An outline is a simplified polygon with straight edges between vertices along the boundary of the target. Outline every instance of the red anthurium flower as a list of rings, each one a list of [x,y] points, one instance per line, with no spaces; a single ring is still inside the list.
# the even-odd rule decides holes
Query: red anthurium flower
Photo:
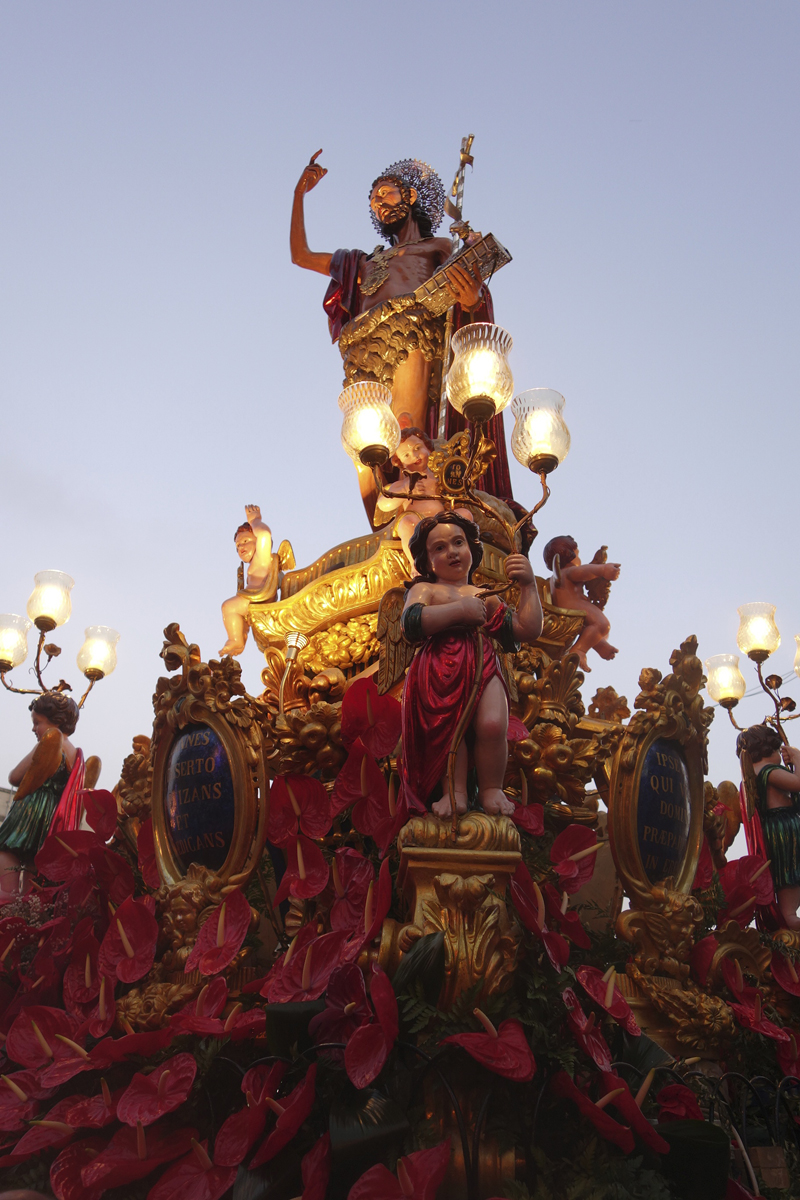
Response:
[[[545,922],[545,908],[544,897],[538,884],[533,881],[524,864],[521,860],[511,881],[510,890],[511,898],[522,922],[529,931],[542,941],[552,966],[559,973],[569,958],[569,946],[565,939],[558,934],[549,930]]]
[[[99,1200],[102,1194],[103,1188],[86,1188],[81,1178],[81,1171],[93,1161],[97,1154],[106,1144],[104,1139],[95,1137],[72,1143],[62,1150],[50,1167],[50,1183],[54,1196],[59,1200]]]
[[[214,1151],[214,1163],[219,1166],[239,1166],[264,1130],[268,1108],[268,1099],[274,1099],[287,1065],[282,1061],[268,1067],[263,1065],[252,1068],[246,1073],[242,1081],[242,1089],[247,1101],[245,1107],[227,1118],[216,1136]]]
[[[313,1000],[322,995],[335,968],[340,965],[347,936],[342,930],[317,937],[314,926],[304,926],[290,948],[270,972],[261,990],[261,995],[273,1003],[301,1000]]]
[[[568,895],[565,891],[560,896],[554,885],[547,883],[542,890],[544,895],[546,911],[549,922],[577,946],[587,949],[591,948],[591,941],[585,929],[577,912],[568,908]]]
[[[604,1096],[611,1095],[609,1103],[619,1110],[625,1122],[649,1148],[659,1154],[669,1153],[670,1148],[669,1143],[659,1136],[642,1111],[626,1083],[614,1071],[603,1072],[601,1085]]]
[[[65,970],[63,981],[63,992],[65,1007],[75,1016],[81,1018],[86,1015],[86,1006],[92,1003],[99,995],[100,979],[98,968],[99,942],[93,932],[93,924],[91,918],[86,918],[76,927],[70,961]]]
[[[595,832],[577,824],[571,824],[555,839],[549,855],[559,877],[559,886],[570,894],[574,894],[591,879],[594,871],[596,854],[593,848],[600,845]]]
[[[536,1064],[522,1026],[516,1019],[504,1020],[497,1029],[480,1009],[474,1009],[475,1015],[484,1027],[485,1032],[472,1032],[444,1037],[443,1042],[461,1046],[477,1061],[501,1076],[520,1082],[526,1082],[533,1078],[536,1070]]]
[[[285,844],[286,868],[275,896],[276,905],[289,896],[300,899],[307,899],[319,894],[327,884],[329,876],[329,867],[322,853],[316,844],[303,835],[299,835]]]
[[[64,1052],[64,1043],[60,1041],[57,1034],[72,1039],[77,1027],[77,1021],[63,1010],[44,1006],[27,1006],[18,1015],[9,1029],[5,1044],[5,1052],[10,1059],[25,1067],[35,1068],[48,1065],[58,1055]]]
[[[379,758],[391,754],[400,739],[401,727],[401,707],[399,702],[391,696],[379,696],[374,680],[370,677],[357,679],[346,691],[342,706],[342,740],[348,747],[359,738],[372,756]]]
[[[368,1002],[363,974],[359,967],[353,962],[348,962],[336,968],[330,978],[325,995],[326,1010],[313,1017],[309,1025],[309,1032],[317,1043],[346,1042],[361,1025],[370,1022],[372,1018],[372,1010]],[[341,1054],[337,1051],[330,1053]]]
[[[800,1078],[800,1030],[787,1029],[788,1038],[786,1042],[782,1042],[777,1045],[777,1059],[784,1076],[791,1075]]]
[[[98,961],[101,972],[110,975],[114,975],[124,983],[134,982],[142,978],[153,966],[158,930],[158,924],[155,918],[142,903],[128,897],[119,907],[112,918],[100,948]]]
[[[415,1152],[398,1160],[396,1177],[382,1163],[372,1167],[359,1178],[348,1194],[348,1200],[434,1200],[447,1172],[452,1150],[450,1141],[446,1139],[431,1149]]]
[[[732,919],[737,921],[743,929],[752,921],[757,907],[770,905],[774,897],[774,887],[772,877],[767,860],[762,855],[747,855],[727,864],[719,874],[719,878],[725,897],[725,907],[720,911],[718,922],[720,926],[725,922]]]
[[[595,1022],[594,1013],[587,1018],[583,1012],[576,994],[573,989],[567,987],[561,995],[569,1013],[568,1020],[576,1040],[584,1051],[602,1071],[610,1071],[612,1067],[612,1058],[610,1049]]]
[[[71,884],[80,877],[88,874],[92,869],[90,851],[101,844],[96,833],[83,830],[71,830],[48,836],[36,856],[35,861],[37,869],[50,880]]]
[[[331,822],[331,806],[327,791],[322,783],[311,776],[290,775],[276,778],[272,785],[269,798],[268,839],[276,845],[283,846],[300,832],[312,839],[318,839],[327,835]]]
[[[62,1147],[71,1141],[75,1131],[73,1126],[66,1121],[66,1115],[69,1107],[75,1103],[75,1096],[60,1101],[41,1117],[36,1119],[31,1127],[15,1145],[11,1155],[2,1160],[8,1165],[13,1165],[11,1159],[20,1162],[50,1147]]]
[[[349,933],[365,931],[364,918],[367,896],[374,879],[374,870],[370,861],[357,851],[349,848],[344,848],[336,851],[333,862],[332,869],[334,888],[336,897],[330,910],[330,923],[333,930],[345,930]]]
[[[686,1119],[701,1120],[705,1119],[702,1111],[692,1090],[688,1087],[678,1084],[671,1084],[662,1088],[656,1096],[656,1101],[659,1107],[659,1123]]]
[[[237,1167],[215,1166],[207,1153],[207,1141],[199,1143],[193,1139],[190,1153],[169,1168],[148,1194],[147,1200],[218,1200],[230,1189],[237,1174]]]
[[[97,1188],[102,1190],[123,1185],[145,1177],[161,1164],[172,1160],[186,1153],[198,1131],[190,1128],[181,1129],[151,1128],[146,1130],[140,1125],[135,1128],[122,1126],[100,1152],[81,1172],[81,1179],[86,1189]]]
[[[250,1164],[251,1170],[270,1160],[294,1137],[309,1115],[314,1103],[315,1094],[316,1064],[312,1064],[304,1078],[285,1099],[279,1101],[268,1099],[267,1104],[277,1113],[277,1121],[275,1127],[256,1152]]]
[[[709,888],[713,881],[713,862],[707,838],[703,836],[701,845],[701,849],[695,876],[692,886],[693,890],[705,890]]]
[[[195,1078],[198,1067],[192,1054],[180,1053],[160,1064],[149,1074],[136,1073],[117,1104],[117,1119],[134,1128],[140,1121],[143,1126],[151,1125],[162,1116],[180,1106],[187,1099]]]
[[[91,852],[91,859],[97,884],[100,889],[114,905],[120,905],[134,892],[135,884],[132,868],[127,861],[104,844],[100,843]]]
[[[705,985],[711,968],[713,957],[719,946],[713,934],[709,934],[694,945],[690,955],[690,960],[692,977],[701,985]]]
[[[233,960],[241,947],[250,925],[252,914],[249,904],[239,888],[228,895],[202,926],[194,946],[185,964],[185,972],[198,969],[202,975],[213,975],[225,969]]]
[[[26,1129],[28,1121],[37,1115],[39,1105],[30,1087],[26,1085],[29,1078],[36,1078],[33,1071],[20,1071],[10,1075],[0,1076],[0,1132],[16,1132]]]
[[[6,917],[0,921],[0,971],[14,969],[18,966],[21,951],[25,946],[39,937],[38,931],[29,925],[20,917]]]
[[[566,1072],[561,1070],[551,1080],[551,1090],[557,1096],[571,1100],[588,1119],[605,1139],[614,1143],[626,1154],[631,1154],[635,1144],[633,1134],[630,1129],[618,1123],[602,1108],[596,1104],[578,1088]]]
[[[116,798],[110,791],[99,789],[84,790],[79,793],[78,800],[82,803],[89,826],[106,842],[112,837],[116,829],[118,812]]]
[[[72,1097],[74,1103],[66,1110],[65,1120],[75,1128],[102,1128],[116,1120],[118,1102],[125,1089],[121,1087],[112,1094],[103,1078],[100,1092],[92,1097]]]
[[[331,1164],[331,1148],[330,1135],[325,1133],[302,1159],[301,1166],[302,1179],[304,1184],[301,1200],[326,1200]]]
[[[344,1059],[346,1071],[352,1083],[358,1088],[364,1088],[377,1077],[385,1064],[397,1038],[399,1027],[397,1001],[390,981],[385,972],[374,962],[371,969],[370,996],[376,1019],[376,1023],[359,1025],[348,1041]]]
[[[641,1031],[627,1002],[624,998],[616,982],[616,973],[612,967],[604,976],[598,969],[588,966],[580,966],[576,973],[577,979],[590,997],[619,1023],[623,1025],[632,1036],[639,1036]]]
[[[789,956],[785,956],[778,952],[773,952],[771,962],[771,971],[774,979],[785,991],[794,996],[800,996],[800,965]]]
[[[144,882],[147,887],[157,889],[161,883],[156,860],[152,820],[151,816],[141,825],[137,838],[137,856],[138,866]]]
[[[102,1069],[113,1063],[122,1061],[134,1055],[147,1058],[165,1048],[170,1044],[174,1035],[168,1026],[158,1030],[131,1034],[118,1038],[105,1038],[89,1053],[96,1068]]]
[[[745,987],[739,996],[740,1002],[729,1005],[740,1025],[753,1031],[761,1034],[777,1042],[788,1042],[790,1036],[786,1029],[777,1026],[763,1015],[761,993],[755,988]]]
[[[537,803],[523,805],[517,802],[512,818],[516,825],[532,836],[539,837],[544,833],[544,811],[543,806]]]
[[[361,833],[372,838],[384,854],[395,826],[397,812],[394,800],[390,802],[389,791],[383,772],[361,741],[357,740],[352,746],[346,762],[338,774],[332,797],[332,811],[334,815],[353,804],[351,818],[354,826]]]
[[[354,942],[353,946],[358,946],[358,952],[365,946],[369,946],[381,932],[384,920],[391,906],[392,884],[389,861],[386,857],[381,864],[377,884],[377,889],[371,901],[368,893],[365,911],[365,920],[366,932],[363,940]]]
[[[190,1031],[205,1034],[212,1034],[216,1032],[219,1024],[219,1018],[227,1004],[228,988],[224,978],[218,976],[204,986],[198,996],[171,1018],[170,1027],[173,1033]]]

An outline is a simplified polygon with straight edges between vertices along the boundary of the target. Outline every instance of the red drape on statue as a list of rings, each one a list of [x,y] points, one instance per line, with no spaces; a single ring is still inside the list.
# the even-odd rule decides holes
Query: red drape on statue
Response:
[[[768,856],[765,844],[759,811],[754,809],[752,816],[748,816],[748,804],[744,784],[740,784],[740,809],[745,835],[748,854],[761,856],[766,860]],[[756,907],[756,922],[759,929],[765,932],[771,932],[781,928],[783,923],[777,903],[774,899],[770,905]]]
[[[83,752],[79,749],[71,772],[53,816],[49,831],[50,835],[67,831],[77,830],[80,826],[83,804],[79,794],[83,791],[85,770]]]
[[[425,812],[429,795],[445,775],[449,750],[459,720],[467,704],[475,679],[477,638],[475,629],[457,628],[444,631],[427,639],[417,653],[408,670],[402,695],[402,759],[400,771],[405,807]],[[504,682],[491,636],[500,633],[507,607],[501,603],[483,627],[483,672],[476,707],[490,679],[497,675]]]

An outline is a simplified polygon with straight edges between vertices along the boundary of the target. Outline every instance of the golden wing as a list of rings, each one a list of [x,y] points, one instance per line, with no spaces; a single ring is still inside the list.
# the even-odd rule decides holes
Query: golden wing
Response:
[[[295,555],[290,541],[284,539],[279,546],[278,553],[279,566],[281,571],[286,571],[293,570],[296,565]]]
[[[58,769],[61,762],[62,750],[62,736],[60,730],[54,727],[45,731],[33,752],[32,760],[21,781],[14,799],[20,800],[31,794],[44,784]]]
[[[717,786],[717,800],[725,807],[725,849],[730,848],[741,826],[741,818],[739,789],[732,781],[724,780]]]
[[[415,652],[415,647],[407,641],[402,632],[401,617],[405,600],[405,588],[395,587],[384,593],[379,605],[376,635],[380,643],[380,653],[377,677],[377,690],[380,695],[388,693],[402,680]]]
[[[85,762],[84,789],[91,790],[95,788],[100,777],[102,766],[101,760],[98,756],[92,755]]]
[[[594,579],[584,584],[586,593],[590,601],[602,610],[604,609],[610,595],[611,581],[604,579]],[[590,563],[594,564],[603,564],[607,562],[607,546],[603,545],[595,554]]]

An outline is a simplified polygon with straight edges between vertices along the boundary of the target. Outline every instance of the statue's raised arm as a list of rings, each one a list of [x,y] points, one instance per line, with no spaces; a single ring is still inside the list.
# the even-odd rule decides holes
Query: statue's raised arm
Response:
[[[323,150],[319,150],[311,158],[308,164],[304,169],[295,188],[292,210],[290,232],[290,246],[292,262],[297,266],[329,276],[332,254],[315,252],[309,249],[305,228],[304,209],[304,195],[313,189],[327,173],[327,170],[315,162]]]

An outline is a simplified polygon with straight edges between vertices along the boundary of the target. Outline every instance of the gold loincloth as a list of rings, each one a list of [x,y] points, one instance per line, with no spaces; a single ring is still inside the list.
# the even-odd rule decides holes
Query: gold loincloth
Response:
[[[346,384],[364,381],[378,382],[391,389],[397,367],[413,352],[419,351],[427,362],[441,361],[443,355],[444,335],[444,317],[434,317],[416,299],[413,293],[387,300],[364,312],[344,326],[339,337],[339,346],[343,361]],[[434,380],[435,370],[432,375],[428,398],[438,402],[439,384]]]

